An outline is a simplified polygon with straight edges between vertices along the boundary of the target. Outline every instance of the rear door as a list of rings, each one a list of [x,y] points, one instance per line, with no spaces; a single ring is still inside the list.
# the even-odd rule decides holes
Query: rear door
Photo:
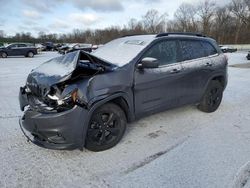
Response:
[[[27,55],[28,49],[27,45],[25,44],[18,44],[17,55]]]
[[[145,53],[141,58],[150,57],[158,59],[160,65],[158,68],[139,70],[138,68],[135,72],[134,89],[134,96],[136,115],[139,116],[143,116],[146,114],[155,112],[159,111],[179,105],[180,96],[182,96],[182,89],[181,85],[182,75],[182,67],[179,62],[178,51],[178,41],[174,40],[165,40],[159,42],[154,45],[148,50]]]
[[[204,86],[206,85],[207,81],[208,80],[212,70],[213,64],[207,54],[205,49],[202,44],[200,40],[188,39],[180,39],[180,47],[182,55],[182,60],[183,74],[184,78],[185,78],[182,86],[185,91],[185,98],[183,101],[183,105],[184,103],[188,104],[191,103],[198,102],[202,94]]]
[[[209,66],[207,67],[211,67],[209,68],[213,71],[217,70],[216,69],[216,64],[219,60],[219,63],[223,57],[223,55],[222,53],[220,57],[219,54],[217,50],[210,42],[206,41],[202,41],[201,43],[205,51],[207,58],[208,56],[211,62]]]

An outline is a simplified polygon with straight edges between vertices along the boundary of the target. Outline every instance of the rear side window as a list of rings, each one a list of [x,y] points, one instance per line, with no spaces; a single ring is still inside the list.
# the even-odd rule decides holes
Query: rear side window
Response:
[[[24,44],[18,44],[18,47],[26,47],[26,45]]]
[[[191,40],[181,40],[180,43],[182,55],[182,59],[183,61],[195,59],[205,57],[206,55],[205,49],[203,47],[200,42],[201,41]]]
[[[208,56],[213,55],[218,53],[216,49],[215,49],[213,45],[208,42],[203,41],[201,42],[203,47],[204,48],[207,55]]]
[[[167,41],[163,41],[159,42],[150,48],[143,56],[144,57],[149,57],[156,58],[159,62],[159,64],[160,66],[169,64],[176,63],[177,61],[177,42],[173,40],[165,40]]]

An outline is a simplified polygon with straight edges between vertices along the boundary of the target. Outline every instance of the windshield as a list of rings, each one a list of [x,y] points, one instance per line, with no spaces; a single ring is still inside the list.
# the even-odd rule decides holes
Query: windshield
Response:
[[[8,48],[9,47],[13,45],[14,44],[6,44],[8,45],[4,45],[4,47]]]
[[[106,44],[100,48],[93,52],[91,54],[99,58],[109,62],[118,66],[122,66],[128,63],[140,53],[150,42],[154,40],[154,35],[140,35],[142,36],[137,36],[125,37],[117,39],[114,40]]]
[[[73,72],[76,66],[78,59],[79,55],[79,51],[74,51],[76,52],[69,53],[65,55],[58,57],[52,59],[44,63],[37,68],[32,71],[33,72],[37,72],[43,74],[47,76],[64,76],[69,74]]]

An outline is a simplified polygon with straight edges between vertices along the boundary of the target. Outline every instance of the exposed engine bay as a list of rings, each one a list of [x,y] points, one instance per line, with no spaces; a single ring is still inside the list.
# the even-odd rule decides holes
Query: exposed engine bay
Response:
[[[71,109],[76,105],[83,107],[87,107],[87,101],[84,100],[84,97],[78,86],[78,80],[81,80],[81,84],[86,77],[86,84],[89,84],[88,80],[92,77],[98,74],[101,74],[108,71],[112,71],[113,65],[103,61],[93,56],[88,53],[82,51],[78,51],[62,56],[58,57],[46,62],[37,68],[33,70],[29,75],[27,79],[26,85],[21,89],[22,97],[25,93],[27,103],[20,106],[23,111],[25,106],[40,112],[60,112]]]

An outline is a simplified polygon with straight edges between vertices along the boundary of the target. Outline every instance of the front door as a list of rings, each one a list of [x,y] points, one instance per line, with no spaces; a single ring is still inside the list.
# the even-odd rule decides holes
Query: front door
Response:
[[[17,44],[11,44],[13,45],[9,46],[7,50],[8,56],[14,56],[18,55],[18,49],[19,51],[18,46]]]
[[[148,114],[156,112],[176,106],[178,106],[180,102],[180,98],[183,94],[182,93],[182,84],[181,86],[182,78],[182,67],[178,59],[177,52],[178,42],[174,40],[164,40],[166,41],[161,41],[155,44],[148,50],[144,54],[141,59],[146,57],[150,57],[158,59],[159,63],[159,67],[157,68],[138,70],[140,69],[136,69],[135,73],[134,90],[134,100],[136,115],[138,117]]]

